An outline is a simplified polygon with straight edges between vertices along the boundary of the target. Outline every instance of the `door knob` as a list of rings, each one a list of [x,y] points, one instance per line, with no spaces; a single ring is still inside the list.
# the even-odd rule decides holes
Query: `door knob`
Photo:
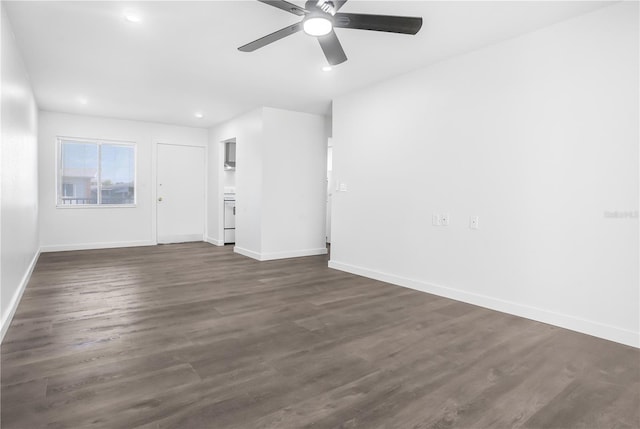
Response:
[[[164,198],[160,197],[158,198],[158,202],[162,202],[164,200],[162,199]]]

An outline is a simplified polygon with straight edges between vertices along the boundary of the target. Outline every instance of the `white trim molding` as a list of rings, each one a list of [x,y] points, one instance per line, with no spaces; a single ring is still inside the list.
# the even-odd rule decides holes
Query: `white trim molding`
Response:
[[[234,252],[244,256],[246,256],[259,261],[261,260],[261,254],[253,251],[236,246],[234,246],[233,249]]]
[[[212,244],[216,246],[224,246],[224,241],[222,240],[215,239],[207,236],[204,241],[208,243]]]
[[[85,250],[105,249],[110,248],[130,247],[151,246],[158,245],[155,241],[140,240],[142,241],[118,242],[104,242],[88,243],[74,244],[52,245],[42,246],[40,250],[44,253],[47,252],[68,251]]]
[[[201,234],[179,234],[177,235],[168,235],[158,236],[158,244],[171,244],[175,243],[196,242],[200,242],[205,241],[205,237]]]
[[[261,261],[266,261],[271,260],[292,258],[310,256],[320,255],[327,254],[327,250],[326,246],[321,248],[307,249],[287,251],[281,252],[265,253],[261,254]]]
[[[297,250],[279,252],[265,253],[260,253],[235,246],[234,248],[234,252],[260,261],[265,261],[283,259],[318,255],[327,254],[327,248],[321,248]]]
[[[12,298],[6,314],[3,315],[1,323],[0,340],[0,344],[4,339],[5,335],[9,327],[26,288],[27,284],[28,284],[39,257],[41,252],[39,249],[32,259],[27,270],[23,276],[19,285]]]
[[[638,348],[640,348],[640,333],[601,323],[525,305],[484,295],[471,293],[431,283],[399,276],[332,260],[327,263],[330,268],[386,282],[392,284],[448,298],[544,323]]]

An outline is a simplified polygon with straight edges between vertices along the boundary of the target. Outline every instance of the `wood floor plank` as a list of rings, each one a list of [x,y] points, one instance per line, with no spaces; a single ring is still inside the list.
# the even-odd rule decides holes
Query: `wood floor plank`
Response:
[[[558,428],[640,428],[640,350],[521,318],[329,269],[326,256],[259,262],[233,253],[230,247],[216,247],[202,242],[171,245],[42,254],[1,347],[1,423],[3,428],[214,428],[218,429],[271,428]]]

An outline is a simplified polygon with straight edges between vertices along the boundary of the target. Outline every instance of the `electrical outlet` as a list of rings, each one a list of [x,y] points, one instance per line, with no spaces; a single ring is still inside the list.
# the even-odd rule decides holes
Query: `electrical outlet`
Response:
[[[444,214],[441,214],[433,213],[432,218],[432,225],[435,226],[448,226],[450,222],[450,217],[448,213]]]
[[[450,215],[447,213],[443,214],[441,214],[439,220],[439,224],[442,226],[449,226],[450,222]]]
[[[479,217],[477,216],[471,216],[469,220],[469,228],[473,230],[475,230],[479,229]]]

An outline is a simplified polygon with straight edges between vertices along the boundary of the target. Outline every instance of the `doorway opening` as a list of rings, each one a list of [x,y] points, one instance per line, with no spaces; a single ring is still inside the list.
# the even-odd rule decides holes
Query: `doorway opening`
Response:
[[[231,244],[235,244],[236,240],[236,170],[237,166],[236,159],[236,137],[221,142],[222,158],[222,181],[221,179],[223,200],[222,205],[222,239],[224,245]]]

